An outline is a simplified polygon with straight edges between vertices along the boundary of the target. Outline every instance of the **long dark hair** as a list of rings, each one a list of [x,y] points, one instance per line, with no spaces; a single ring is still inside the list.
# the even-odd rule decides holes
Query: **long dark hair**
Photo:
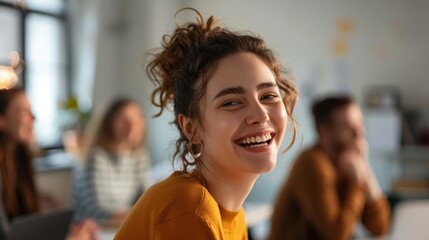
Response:
[[[1,192],[5,211],[9,220],[17,216],[37,212],[39,211],[39,198],[37,194],[34,177],[34,173],[32,163],[32,155],[29,146],[14,141],[6,130],[0,128],[0,166]],[[12,100],[20,94],[25,94],[24,89],[11,89],[7,90],[0,90],[0,117],[4,117]]]

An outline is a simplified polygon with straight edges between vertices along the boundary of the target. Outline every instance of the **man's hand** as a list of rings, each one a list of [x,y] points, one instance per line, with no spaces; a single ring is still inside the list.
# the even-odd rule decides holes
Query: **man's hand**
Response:
[[[365,188],[367,196],[369,201],[373,201],[383,195],[377,180],[369,163],[368,158],[368,145],[365,139],[361,139],[363,140],[356,141],[356,143],[340,154],[338,167],[340,175],[346,179],[350,181],[356,182],[360,184]]]
[[[340,175],[346,179],[350,181],[355,182],[362,185],[362,186],[366,187],[368,181],[369,173],[369,166],[366,159],[358,149],[354,148],[349,148],[340,154],[339,158],[338,167]]]

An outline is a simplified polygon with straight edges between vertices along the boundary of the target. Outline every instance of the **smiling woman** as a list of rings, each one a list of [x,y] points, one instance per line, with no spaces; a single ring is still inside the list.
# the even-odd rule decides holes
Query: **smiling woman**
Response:
[[[253,35],[234,32],[216,25],[212,16],[206,22],[196,9],[187,9],[197,12],[197,22],[178,26],[172,36],[164,36],[161,51],[153,54],[153,58],[146,69],[156,88],[152,95],[152,103],[160,109],[158,117],[169,104],[173,104],[175,116],[174,122],[180,132],[180,136],[176,143],[176,151],[175,155],[182,164],[182,171],[177,171],[165,180],[148,189],[136,204],[117,233],[115,239],[248,239],[242,205],[259,175],[270,170],[275,166],[276,158],[285,134],[288,117],[293,127],[292,146],[296,132],[292,112],[298,96],[298,91],[290,74],[284,71],[271,50],[266,47],[262,39]]]

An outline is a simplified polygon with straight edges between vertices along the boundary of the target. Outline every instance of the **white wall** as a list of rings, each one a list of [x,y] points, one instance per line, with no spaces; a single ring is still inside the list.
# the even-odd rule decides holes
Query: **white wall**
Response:
[[[174,12],[182,6],[196,7],[206,16],[212,15],[220,16],[223,23],[235,30],[250,30],[260,35],[277,52],[283,63],[297,74],[302,93],[296,112],[296,117],[300,125],[304,138],[301,149],[311,144],[314,138],[309,110],[310,103],[314,96],[327,92],[344,90],[349,91],[362,103],[365,89],[374,85],[390,85],[400,88],[405,105],[420,107],[429,105],[429,97],[425,94],[429,86],[426,73],[429,53],[429,14],[429,2],[423,0],[403,1],[390,0],[368,1],[344,1],[274,0],[270,1],[242,0],[230,1],[226,0],[138,1],[129,0],[118,1],[111,0],[102,6],[100,32],[97,43],[97,62],[94,91],[94,105],[99,106],[116,93],[126,93],[139,99],[145,107],[148,119],[156,110],[148,102],[149,93],[152,87],[140,66],[142,54],[149,49],[160,45],[161,36],[165,33],[170,33],[174,26],[173,20]],[[171,114],[166,114],[159,119],[149,119],[150,130],[148,140],[152,156],[156,162],[169,159],[174,147],[173,141],[177,135],[174,128],[167,123],[173,119]],[[271,200],[283,178],[285,170],[296,153],[296,149],[280,157],[277,169],[272,173],[262,177],[250,198],[257,200]],[[384,190],[389,188],[392,173],[386,171],[391,163],[386,154],[377,156],[372,162],[376,161],[375,170]],[[354,24],[354,30],[348,35],[341,34],[337,27],[338,20],[346,18]],[[346,55],[340,57],[332,52],[331,44],[338,39],[349,46]],[[112,34],[106,30],[106,19],[116,19],[122,30]],[[265,188],[268,184],[273,188]]]
[[[75,91],[80,99],[86,99],[89,94],[92,100],[88,105],[92,105],[95,112],[99,113],[111,99],[121,94],[135,98],[144,106],[149,127],[148,136],[148,142],[152,157],[157,162],[171,158],[172,150],[172,142],[176,136],[175,129],[167,123],[173,119],[172,114],[165,114],[156,120],[150,117],[158,110],[151,106],[149,99],[151,90],[153,86],[149,81],[144,71],[143,62],[145,52],[160,45],[161,35],[173,31],[173,17],[179,6],[180,1],[173,2],[164,0],[160,1],[108,0],[81,0],[72,2],[70,14],[74,44],[73,57]]]
[[[320,1],[259,1],[255,0],[241,1],[199,1],[193,4],[206,15],[210,14],[221,16],[223,22],[235,29],[249,29],[261,35],[278,52],[284,63],[295,70],[308,67],[320,69],[320,79],[321,91],[331,89],[334,81],[336,59],[331,50],[331,44],[335,39],[339,39],[340,35],[336,28],[337,21],[345,17],[353,21],[355,25],[355,30],[347,40],[350,50],[345,59],[350,63],[350,79],[353,92],[359,95],[366,86],[373,84],[389,84],[400,87],[408,104],[429,103],[429,98],[425,96],[425,91],[415,84],[426,84],[426,59],[429,53],[429,47],[427,43],[429,39],[429,14],[428,16],[429,5],[428,1],[394,1],[390,0],[372,1],[340,1],[336,0]],[[376,49],[383,49],[387,52],[385,57],[376,57]]]

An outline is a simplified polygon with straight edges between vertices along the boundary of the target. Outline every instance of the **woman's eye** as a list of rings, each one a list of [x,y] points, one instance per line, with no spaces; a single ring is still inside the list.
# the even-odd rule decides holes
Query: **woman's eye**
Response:
[[[273,93],[269,93],[271,94],[267,94],[262,97],[261,100],[276,100],[278,97],[278,95]]]
[[[240,105],[241,103],[240,101],[232,100],[230,101],[225,102],[220,106],[223,107],[227,107]]]

